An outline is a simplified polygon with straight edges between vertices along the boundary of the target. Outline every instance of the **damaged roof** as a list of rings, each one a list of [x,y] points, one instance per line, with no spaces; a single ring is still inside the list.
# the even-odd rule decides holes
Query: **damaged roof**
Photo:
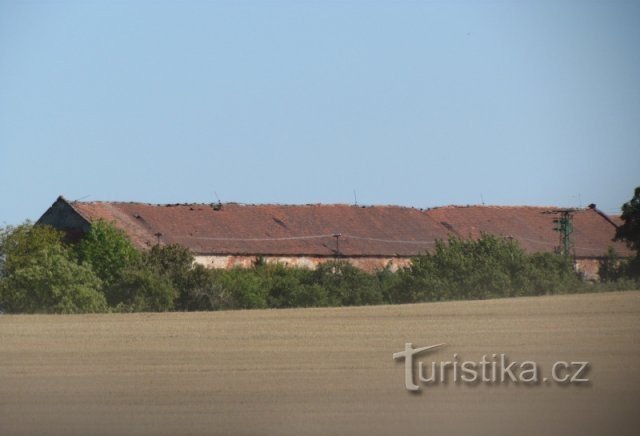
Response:
[[[435,221],[449,228],[456,235],[465,238],[477,238],[484,232],[517,240],[522,248],[529,253],[554,251],[560,244],[560,233],[554,230],[556,226],[554,220],[559,218],[559,214],[553,212],[561,209],[554,207],[508,206],[448,206],[429,210],[427,214]],[[624,242],[613,241],[617,225],[621,224],[619,217],[609,217],[594,207],[576,210],[573,214],[573,232],[571,237],[577,257],[600,257],[605,255],[609,247],[613,247],[619,255],[628,256],[633,255]]]
[[[163,244],[175,243],[188,247],[196,254],[225,255],[341,256],[414,256],[433,249],[436,240],[445,240],[451,235],[476,238],[483,232],[516,239],[527,252],[551,252],[559,245],[559,234],[554,229],[556,215],[547,213],[552,207],[449,206],[426,210],[395,206],[360,206],[337,204],[292,205],[188,204],[158,205],[139,203],[109,202],[70,202],[61,197],[57,200],[63,202],[89,223],[101,219],[111,222],[126,233],[138,248],[148,248],[159,242]],[[624,243],[613,241],[616,222],[592,207],[575,212],[573,240],[577,257],[596,257],[605,255],[610,246],[623,256],[632,254]],[[53,224],[51,217],[44,220],[48,210],[40,221]]]
[[[393,206],[360,207],[345,205],[250,205],[226,204],[219,205],[183,204],[162,206],[136,203],[72,202],[71,206],[88,221],[102,219],[112,222],[127,233],[135,244],[140,247],[150,246],[158,242],[169,244],[176,243],[187,247],[197,254],[285,255],[334,256],[338,254],[346,256],[411,256],[425,251],[434,245],[436,239],[446,239],[449,232],[418,209]]]

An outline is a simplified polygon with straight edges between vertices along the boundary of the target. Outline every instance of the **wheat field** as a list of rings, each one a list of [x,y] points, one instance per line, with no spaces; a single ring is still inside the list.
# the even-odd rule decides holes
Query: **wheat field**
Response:
[[[0,435],[259,435],[406,434],[567,435],[640,434],[640,292],[609,293],[372,307],[239,311],[194,313],[79,315],[0,315]],[[424,386],[420,394],[409,393],[404,386],[404,362],[393,360],[392,354],[402,350],[406,341],[418,346],[447,343],[423,360],[449,360],[454,352],[462,358],[477,361],[483,354],[504,353],[514,360],[535,360],[546,374],[555,361],[590,361],[589,382],[577,385],[543,384],[443,384]]]

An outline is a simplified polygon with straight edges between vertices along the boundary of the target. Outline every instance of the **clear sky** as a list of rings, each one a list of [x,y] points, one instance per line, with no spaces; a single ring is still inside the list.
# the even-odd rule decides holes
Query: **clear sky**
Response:
[[[70,199],[129,201],[161,203],[218,201],[252,203],[353,203],[355,190],[359,203],[430,207],[449,204],[472,204],[585,206],[591,202],[614,214],[640,183],[640,1],[417,1],[0,1],[0,226],[38,218],[60,194]]]

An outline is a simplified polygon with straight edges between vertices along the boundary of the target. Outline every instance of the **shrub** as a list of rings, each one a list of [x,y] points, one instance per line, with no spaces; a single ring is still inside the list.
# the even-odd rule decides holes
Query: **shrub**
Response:
[[[36,226],[28,221],[18,226],[9,226],[0,229],[0,258],[2,261],[2,266],[0,270],[0,275],[9,276],[17,269],[31,263],[31,258],[37,253],[55,248],[63,248],[62,240],[63,234],[49,226]]]
[[[267,308],[268,289],[254,269],[245,269],[237,267],[229,270],[218,270],[214,275],[214,279],[218,287],[220,295],[224,296],[223,298],[226,303],[224,309],[244,309]]]
[[[553,253],[536,253],[529,256],[529,263],[523,286],[524,294],[529,295],[535,295],[552,294],[568,292],[576,292],[585,288],[585,282],[575,270],[572,262],[569,257]]]
[[[131,312],[154,311],[169,311],[174,309],[174,301],[177,294],[168,278],[158,274],[140,262],[138,265],[129,267],[120,272],[118,280],[110,287],[109,302],[118,311]]]
[[[262,281],[264,286],[268,289],[268,303],[269,307],[277,308],[296,307],[308,307],[327,306],[329,302],[326,289],[310,280],[311,270],[300,268],[290,268],[281,264],[270,264],[260,263],[255,268],[257,273]]]
[[[374,275],[365,272],[346,262],[340,261],[331,261],[319,265],[316,270],[312,271],[308,277],[309,285],[315,284],[325,289],[327,297],[327,303],[332,306],[340,306],[363,305],[380,304],[384,301],[379,287],[376,282]]]
[[[100,292],[101,282],[89,267],[76,264],[62,246],[39,250],[31,254],[28,261],[12,270],[10,275],[4,277],[0,284],[0,300],[7,311],[19,313],[72,313],[103,312],[107,310],[107,305],[104,297]]]
[[[535,295],[569,290],[572,286],[579,287],[581,283],[568,258],[551,253],[528,255],[514,241],[485,234],[478,241],[451,237],[447,242],[437,241],[435,251],[415,258],[409,267],[400,270],[398,284],[389,293],[391,302],[400,303],[419,301],[435,301],[457,299],[478,299],[527,295]]]

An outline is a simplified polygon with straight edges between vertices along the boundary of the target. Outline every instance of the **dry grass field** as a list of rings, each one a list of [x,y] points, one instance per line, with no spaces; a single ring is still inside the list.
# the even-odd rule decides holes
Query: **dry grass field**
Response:
[[[0,316],[0,435],[129,435],[372,434],[601,435],[640,434],[640,291],[465,302],[329,309],[309,309],[192,313],[58,316]],[[591,361],[590,385],[453,384],[425,386],[420,395],[410,394],[404,387],[404,363],[392,360],[392,353],[402,350],[406,341],[417,347],[444,342],[446,346],[420,360],[450,360],[455,352],[464,360],[479,360],[483,354],[506,353],[511,360],[535,360],[546,375],[555,361]]]

